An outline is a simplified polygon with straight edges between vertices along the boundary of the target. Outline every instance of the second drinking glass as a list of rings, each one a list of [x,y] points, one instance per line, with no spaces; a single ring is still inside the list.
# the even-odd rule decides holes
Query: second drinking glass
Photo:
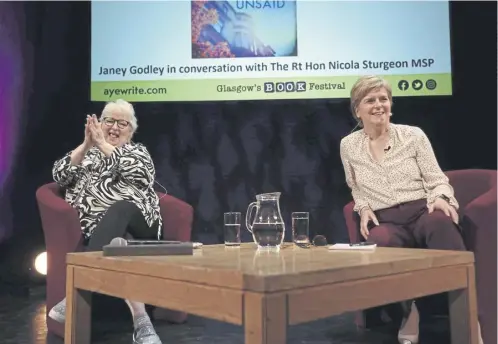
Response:
[[[240,238],[241,214],[240,212],[228,212],[224,214],[224,240],[226,246],[240,246],[241,240]]]
[[[292,212],[292,232],[293,242],[298,244],[309,243],[309,212]]]

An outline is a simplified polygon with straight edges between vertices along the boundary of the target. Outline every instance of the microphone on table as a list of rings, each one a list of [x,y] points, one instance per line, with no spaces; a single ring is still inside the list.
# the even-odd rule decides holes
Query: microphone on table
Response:
[[[121,237],[117,237],[112,239],[109,246],[115,247],[132,246],[132,247],[149,245],[174,245],[191,244],[194,249],[201,248],[204,244],[197,242],[185,242],[177,241],[155,240],[127,240]]]
[[[127,246],[148,245],[174,244],[181,244],[182,242],[178,241],[174,241],[152,240],[127,240],[121,237],[116,237],[110,241],[112,242],[108,245],[114,247],[122,246],[120,247]]]
[[[119,237],[115,237],[117,238],[112,239],[109,245],[110,246],[127,246],[128,244],[127,240],[124,240],[126,239]]]
[[[198,249],[202,247],[202,243],[198,243],[174,241],[137,240],[127,240],[121,237],[116,237],[108,244],[103,247],[103,256],[108,257],[116,257],[153,256],[185,255],[192,255],[194,249]]]

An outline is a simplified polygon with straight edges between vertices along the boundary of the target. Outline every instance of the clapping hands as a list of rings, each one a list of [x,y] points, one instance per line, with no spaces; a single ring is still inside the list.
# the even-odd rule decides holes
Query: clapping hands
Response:
[[[95,115],[87,115],[85,127],[85,133],[84,144],[88,149],[94,146],[98,146],[102,145],[105,141],[104,135],[100,123]]]

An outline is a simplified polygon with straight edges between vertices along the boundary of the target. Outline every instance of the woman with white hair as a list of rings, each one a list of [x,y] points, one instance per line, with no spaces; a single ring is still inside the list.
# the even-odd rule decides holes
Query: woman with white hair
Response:
[[[83,143],[54,163],[53,178],[65,191],[65,200],[78,211],[86,251],[99,251],[115,237],[123,237],[128,234],[137,239],[160,239],[162,224],[158,197],[153,188],[155,176],[155,169],[150,155],[144,146],[130,141],[137,128],[137,119],[132,105],[124,100],[106,103],[99,121],[95,115],[87,116]],[[161,340],[156,333],[146,312],[144,304],[127,300],[126,301],[132,313],[134,325],[133,341],[140,344],[161,344]],[[50,309],[49,316],[60,323],[65,321],[66,298]]]

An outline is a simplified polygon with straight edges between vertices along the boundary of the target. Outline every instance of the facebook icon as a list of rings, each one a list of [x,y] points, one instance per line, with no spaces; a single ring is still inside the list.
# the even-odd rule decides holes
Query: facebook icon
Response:
[[[409,84],[406,80],[402,80],[398,82],[398,88],[403,91],[406,91],[408,89],[409,85]]]

